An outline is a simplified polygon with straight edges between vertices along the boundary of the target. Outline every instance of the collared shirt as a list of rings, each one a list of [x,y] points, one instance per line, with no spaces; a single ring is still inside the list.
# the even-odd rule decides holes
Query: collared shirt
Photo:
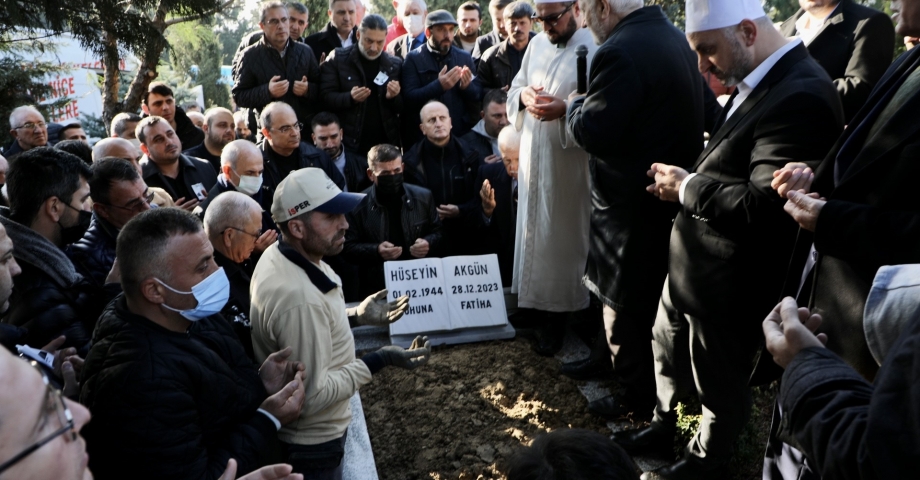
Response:
[[[742,82],[737,86],[738,92],[733,101],[729,111],[726,117],[726,121],[750,95],[763,79],[782,57],[797,46],[803,42],[798,38],[794,38],[767,58],[746,76]],[[685,191],[688,184],[697,174],[693,172],[684,179],[679,189],[679,201],[683,206],[685,199]]]
[[[285,47],[279,52],[282,59],[284,59],[285,56],[288,49],[291,44],[291,40],[289,39],[287,43],[286,41]]]
[[[346,157],[344,148],[342,148],[340,155],[334,160],[334,164],[336,168],[337,168],[344,178],[348,178],[345,174]],[[348,192],[347,180],[342,191]]]
[[[426,37],[423,32],[416,37],[409,36],[408,41],[410,51],[420,46],[426,42]]]
[[[354,43],[354,31],[351,31],[345,39],[342,39],[339,35],[339,39],[343,48],[352,46]]]
[[[806,46],[810,44],[823,27],[826,22],[840,7],[843,2],[839,2],[832,12],[823,18],[818,18],[805,11],[801,17],[795,22],[796,30],[796,36],[803,40],[803,41]]]

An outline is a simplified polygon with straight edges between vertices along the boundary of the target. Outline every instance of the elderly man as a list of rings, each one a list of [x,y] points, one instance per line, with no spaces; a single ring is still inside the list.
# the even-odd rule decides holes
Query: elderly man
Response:
[[[508,95],[507,110],[510,123],[522,133],[519,174],[519,205],[516,235],[513,292],[518,294],[518,304],[524,311],[523,316],[541,325],[534,348],[539,354],[552,355],[560,348],[566,321],[570,313],[587,308],[590,300],[589,293],[582,282],[588,254],[589,218],[591,209],[588,154],[576,146],[564,127],[565,107],[564,99],[577,88],[575,47],[583,45],[588,49],[587,62],[591,61],[596,47],[588,30],[578,28],[584,18],[577,2],[537,3],[537,21],[542,22],[544,31],[532,40],[525,53],[520,72],[513,80]]]
[[[885,14],[872,8],[858,4],[852,0],[799,0],[800,10],[781,24],[780,31],[788,37],[797,36],[803,40],[811,55],[827,72],[834,81],[844,107],[845,119],[848,123],[865,103],[870,93],[891,63],[893,53],[894,33],[893,24]]]
[[[92,177],[89,181],[93,212],[92,223],[82,238],[68,247],[66,252],[77,271],[97,289],[104,288],[109,273],[114,265],[116,253],[116,239],[119,232],[129,220],[151,208],[153,194],[144,182],[134,164],[122,158],[106,157],[95,161],[92,168]]]
[[[137,139],[135,133],[136,124],[142,119],[139,115],[132,113],[125,113],[123,112],[116,115],[111,122],[110,136],[114,138],[122,138],[130,141],[137,147],[139,147],[140,143]]]
[[[457,12],[457,19],[459,23],[458,32],[454,39],[454,45],[459,48],[471,54],[476,44],[482,22],[482,9],[476,1],[467,1],[459,6]]]
[[[261,252],[277,239],[277,233],[275,225],[270,216],[273,189],[263,183],[264,165],[262,154],[256,146],[245,140],[235,140],[225,147],[221,157],[221,168],[216,184],[208,193],[208,198],[199,204],[194,213],[203,219],[211,203],[224,193],[234,191],[248,196],[261,206],[262,220],[259,230],[263,233],[256,239],[256,251]]]
[[[481,120],[474,126],[470,132],[463,136],[462,140],[477,152],[484,163],[498,163],[502,158],[499,150],[498,135],[509,123],[506,110],[507,96],[504,91],[496,89],[486,94],[482,102]]]
[[[357,29],[356,10],[356,0],[329,0],[329,8],[327,12],[329,19],[326,29],[308,36],[304,42],[312,49],[317,61],[321,63],[333,49],[353,46],[356,40],[355,33]]]
[[[99,319],[93,346],[83,366],[81,400],[96,418],[85,431],[92,469],[98,479],[123,478],[127,467],[135,478],[176,478],[217,479],[231,457],[237,460],[240,472],[249,472],[272,461],[278,429],[296,418],[303,402],[303,365],[286,359],[292,354],[290,348],[270,354],[258,369],[247,357],[230,325],[218,313],[229,298],[227,274],[214,263],[214,250],[197,217],[179,208],[151,209],[128,222],[118,236],[117,257],[124,293],[107,306]]]
[[[475,47],[472,52],[472,56],[477,65],[485,51],[505,40],[508,36],[503,17],[503,10],[515,0],[490,0],[488,8],[492,22],[493,30],[490,32],[477,38]]]
[[[157,81],[150,84],[142,99],[141,108],[146,116],[156,116],[164,119],[174,131],[182,145],[189,147],[200,144],[204,139],[204,134],[200,128],[195,125],[182,109],[176,105],[173,90],[165,83]]]
[[[8,159],[12,156],[39,146],[44,146],[48,144],[48,127],[42,114],[32,105],[18,107],[12,111],[9,118],[10,124],[10,135],[15,139],[12,143],[3,153]]]
[[[344,217],[363,200],[364,195],[342,192],[321,169],[307,168],[294,172],[279,185],[273,201],[272,214],[283,234],[282,241],[270,247],[259,261],[252,278],[250,319],[253,327],[253,344],[257,360],[265,358],[282,345],[291,345],[294,359],[305,363],[306,397],[299,418],[292,424],[281,429],[279,437],[287,446],[287,459],[298,473],[304,473],[308,478],[333,479],[341,477],[345,438],[351,418],[349,400],[360,387],[370,382],[374,373],[389,365],[410,369],[427,363],[430,356],[430,344],[425,337],[417,337],[408,351],[396,346],[388,346],[357,359],[348,317],[353,317],[355,324],[386,325],[398,319],[408,307],[408,297],[385,304],[386,291],[368,298],[358,308],[346,310],[339,278],[321,258],[341,253],[348,225]]]
[[[487,164],[480,167],[476,183],[479,193],[482,225],[487,229],[483,239],[485,253],[497,253],[503,286],[509,286],[512,284],[517,210],[518,169],[521,138],[521,133],[510,126],[505,126],[498,136],[498,142],[501,162]]]
[[[341,121],[341,127],[348,133],[342,141],[348,151],[365,156],[372,146],[384,143],[400,144],[400,125],[398,115],[403,110],[403,99],[399,82],[402,65],[402,60],[383,51],[386,22],[380,15],[368,15],[361,23],[356,33],[356,45],[336,50],[321,67],[321,97],[327,111],[336,114]],[[359,177],[365,177],[362,170]]]
[[[316,147],[324,151],[334,163],[336,170],[345,178],[345,187],[343,191],[361,192],[371,184],[366,175],[367,163],[365,156],[356,154],[346,150],[343,145],[343,138],[346,134],[342,128],[338,118],[333,114],[326,112],[322,112],[313,118],[312,126],[312,139]]]
[[[587,96],[571,99],[566,124],[575,142],[591,154],[591,237],[585,284],[603,304],[603,318],[612,366],[625,392],[590,402],[590,412],[612,419],[637,411],[639,416],[649,416],[655,405],[655,382],[651,335],[668,266],[668,241],[677,206],[661,202],[646,193],[648,165],[666,157],[683,168],[689,168],[702,151],[704,124],[703,78],[695,70],[697,60],[683,33],[672,25],[659,6],[642,7],[643,1],[581,0],[589,27],[599,47],[592,61]],[[570,375],[609,369],[607,358],[600,358],[594,363],[583,363],[567,371]],[[663,139],[660,131],[670,132]]]
[[[178,207],[191,211],[207,197],[207,192],[216,184],[216,171],[208,162],[181,154],[181,142],[169,123],[160,117],[152,116],[143,119],[136,128],[136,135],[141,143],[140,147],[145,156],[140,162],[145,183],[165,190]]]
[[[401,23],[402,33],[394,37],[390,35],[391,28],[388,28],[388,33],[386,41],[386,52],[401,59],[405,59],[409,52],[425,44],[426,39],[425,28],[425,20],[428,13],[426,4],[424,0],[394,0],[394,8],[396,8],[398,21]]]
[[[796,235],[795,224],[782,211],[782,201],[770,188],[775,172],[794,159],[816,167],[843,128],[843,114],[838,95],[825,71],[811,58],[800,39],[788,40],[775,29],[758,0],[691,0],[688,4],[687,31],[691,47],[697,52],[700,71],[713,73],[724,85],[739,87],[720,118],[717,129],[690,171],[677,166],[654,163],[648,173],[656,182],[647,189],[662,200],[680,204],[671,232],[668,273],[652,335],[658,401],[650,428],[614,435],[627,451],[672,447],[677,402],[695,390],[703,406],[702,422],[683,459],[646,476],[650,478],[713,478],[729,462],[734,444],[749,416],[751,398],[748,384],[753,358],[761,340],[760,323],[782,292],[786,271],[776,265],[788,265]]]
[[[186,155],[208,161],[215,170],[220,170],[221,153],[224,147],[235,138],[233,114],[227,109],[220,107],[214,107],[206,111],[204,117],[205,121],[202,127],[205,137],[203,143],[182,152]]]
[[[298,121],[293,109],[289,105],[279,102],[272,102],[263,110],[260,119],[262,125],[262,134],[266,140],[261,144],[264,166],[264,184],[272,191],[292,172],[299,169],[310,167],[322,168],[336,183],[341,189],[345,184],[345,179],[338,171],[326,153],[301,140],[301,131],[304,124]]]
[[[531,39],[537,34],[532,32],[534,9],[528,2],[518,1],[506,6],[502,14],[507,34],[507,39],[485,50],[476,66],[483,83],[483,88],[487,93],[494,89],[500,89],[507,92],[513,79],[520,70],[524,54]]]
[[[203,130],[203,126],[205,121],[205,116],[198,110],[187,110],[187,115],[194,125],[198,128]],[[186,108],[190,109],[194,107],[194,108],[198,109],[199,107],[193,104],[190,106],[186,104]]]
[[[414,50],[408,54],[401,73],[407,112],[413,112],[433,100],[437,100],[446,106],[449,110],[455,133],[460,136],[468,132],[474,122],[467,122],[467,112],[479,110],[481,83],[475,79],[476,70],[470,55],[453,45],[453,39],[457,23],[449,12],[442,9],[429,14],[426,20],[426,44]],[[418,130],[409,128],[403,132],[405,145],[410,145],[416,142],[420,136]],[[417,119],[415,115],[406,112],[404,124],[411,124]]]
[[[354,264],[361,266],[359,283],[361,296],[373,294],[385,287],[383,263],[387,261],[439,256],[438,251],[441,242],[440,223],[431,192],[425,188],[404,183],[402,156],[397,148],[391,145],[384,144],[371,148],[366,176],[374,183],[365,192],[369,199],[347,216],[349,227],[346,235],[343,256]]]
[[[263,215],[262,207],[254,199],[240,192],[229,191],[214,199],[204,216],[204,229],[214,249],[214,259],[218,266],[224,269],[229,282],[229,299],[220,312],[224,319],[231,323],[249,358],[254,359],[249,318],[250,310],[250,284],[256,261],[250,259],[262,235]]]
[[[315,104],[319,94],[319,66],[311,48],[290,38],[288,10],[282,3],[274,1],[262,4],[260,26],[264,34],[263,38],[257,43],[246,48],[241,55],[231,92],[234,100],[238,106],[252,109],[258,117],[269,103],[281,101],[290,105],[294,110],[298,121],[308,124],[316,111]]]
[[[90,169],[77,157],[49,147],[39,147],[20,154],[11,161],[7,188],[11,207],[7,215],[0,218],[10,238],[15,244],[14,257],[22,268],[22,273],[17,279],[10,302],[11,308],[3,314],[3,322],[28,328],[27,344],[40,348],[64,333],[68,337],[64,347],[75,347],[82,356],[88,349],[93,325],[101,309],[93,303],[100,298],[89,295],[91,288],[64,253],[64,247],[82,238],[90,223],[92,216],[88,202],[90,192],[88,181],[92,176]]]
[[[455,135],[452,131],[452,121],[446,106],[438,102],[430,102],[421,111],[422,122],[420,126],[425,137],[405,153],[406,182],[424,187],[432,193],[439,217],[443,223],[444,246],[443,255],[460,255],[476,253],[475,233],[467,227],[466,220],[476,207],[475,179],[482,161],[478,153]]]

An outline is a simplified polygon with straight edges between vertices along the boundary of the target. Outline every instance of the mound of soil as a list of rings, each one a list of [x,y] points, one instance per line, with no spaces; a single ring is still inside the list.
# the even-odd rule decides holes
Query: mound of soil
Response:
[[[560,428],[583,428],[609,434],[604,421],[589,414],[586,400],[573,381],[559,374],[557,359],[540,357],[531,351],[527,341],[519,340],[436,348],[428,365],[410,372],[390,367],[376,375],[373,382],[361,389],[362,400],[379,476],[383,480],[444,479],[503,479],[497,468],[517,448],[526,444],[538,434]]]

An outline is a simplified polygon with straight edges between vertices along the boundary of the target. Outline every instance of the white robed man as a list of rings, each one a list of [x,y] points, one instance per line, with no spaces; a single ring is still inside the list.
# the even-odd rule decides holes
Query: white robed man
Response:
[[[576,49],[581,44],[588,48],[588,65],[597,47],[589,30],[580,28],[583,20],[578,4],[572,1],[536,0],[537,21],[543,24],[543,32],[532,39],[509,90],[507,108],[509,121],[522,135],[519,170],[518,207],[512,292],[518,294],[518,306],[523,312],[527,323],[537,326],[534,350],[541,355],[552,355],[561,348],[566,319],[570,313],[588,308],[590,297],[583,281],[588,253],[591,203],[588,165],[589,155],[568,136],[565,126],[566,98],[577,89]]]

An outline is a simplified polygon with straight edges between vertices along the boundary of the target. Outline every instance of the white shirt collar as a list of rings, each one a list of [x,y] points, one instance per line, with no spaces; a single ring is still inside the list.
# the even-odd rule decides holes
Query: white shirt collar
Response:
[[[738,94],[732,103],[731,108],[726,117],[726,119],[732,115],[747,98],[769,72],[784,55],[800,44],[802,44],[802,40],[798,38],[793,38],[787,44],[780,48],[767,58],[750,73],[744,79],[738,86]]]

